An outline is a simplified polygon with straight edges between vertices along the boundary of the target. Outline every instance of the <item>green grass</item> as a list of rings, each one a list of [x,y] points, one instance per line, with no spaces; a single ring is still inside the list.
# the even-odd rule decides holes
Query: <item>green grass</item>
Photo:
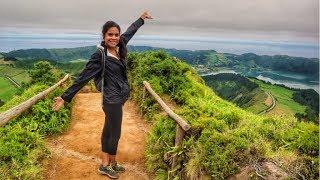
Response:
[[[275,106],[280,106],[282,110],[291,114],[300,113],[304,113],[306,107],[296,102],[292,99],[294,91],[286,88],[275,85],[273,85],[265,83],[262,81],[254,79],[250,79],[252,80],[258,84],[259,84],[260,88],[266,91],[269,91],[275,98],[277,102],[277,105]]]
[[[20,84],[23,82],[29,82],[30,80],[30,78],[28,74],[27,70],[20,68],[13,67],[8,65],[0,65],[0,74],[8,75]]]
[[[5,102],[9,101],[14,95],[16,93],[17,89],[15,87],[7,78],[0,76],[0,85],[1,89],[0,94],[0,99],[4,101]]]
[[[22,95],[18,96],[15,96],[7,102],[2,106],[0,108],[0,113],[9,109],[27,100],[40,92],[44,90],[49,87],[46,85],[41,84],[37,85],[37,84],[32,86],[23,92]]]

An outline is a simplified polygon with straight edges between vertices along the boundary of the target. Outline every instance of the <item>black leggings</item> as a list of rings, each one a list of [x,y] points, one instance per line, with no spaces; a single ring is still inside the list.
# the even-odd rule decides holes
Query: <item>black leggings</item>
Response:
[[[118,144],[118,142],[120,138],[121,133],[122,115],[122,105],[124,104],[110,104],[104,103],[103,108],[105,115],[105,121],[101,138],[102,150],[102,151],[111,155],[116,155]]]

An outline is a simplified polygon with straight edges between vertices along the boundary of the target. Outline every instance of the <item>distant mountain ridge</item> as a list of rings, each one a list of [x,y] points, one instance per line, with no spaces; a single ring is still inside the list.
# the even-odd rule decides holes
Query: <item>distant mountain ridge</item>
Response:
[[[316,75],[317,76],[319,72],[319,59],[315,58],[293,57],[285,55],[276,55],[272,56],[264,55],[259,55],[252,53],[247,53],[239,55],[228,53],[219,53],[214,50],[185,50],[169,49],[146,46],[133,46],[129,45],[127,50],[141,52],[151,50],[157,50],[162,49],[171,55],[183,60],[189,64],[196,66],[204,66],[209,68],[222,67],[230,67],[242,69],[249,68],[261,68],[284,71],[308,74]],[[95,50],[96,46],[88,46],[84,47],[71,48],[49,49],[24,49],[12,51],[5,53],[0,53],[9,59],[13,57],[17,59],[26,60],[41,59],[52,60],[62,62],[66,62],[79,59],[89,59],[91,55]]]

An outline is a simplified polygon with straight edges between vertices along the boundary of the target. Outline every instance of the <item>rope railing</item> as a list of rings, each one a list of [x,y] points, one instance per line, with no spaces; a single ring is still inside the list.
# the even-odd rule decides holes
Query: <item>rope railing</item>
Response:
[[[64,82],[70,77],[68,73],[65,77],[55,84],[47,89],[41,92],[27,100],[12,108],[0,114],[0,127],[4,125],[14,118],[18,116],[25,111],[31,107],[40,100],[44,98],[45,98],[45,96],[51,92],[56,88],[62,84]]]
[[[188,131],[191,127],[189,124],[178,115],[173,112],[170,108],[151,87],[149,83],[147,81],[143,81],[144,86],[143,91],[143,99],[145,98],[145,94],[146,90],[153,96],[167,114],[177,123],[176,126],[175,144],[176,148],[180,146],[182,142],[186,131]],[[177,158],[175,155],[172,160],[172,170],[177,164]]]

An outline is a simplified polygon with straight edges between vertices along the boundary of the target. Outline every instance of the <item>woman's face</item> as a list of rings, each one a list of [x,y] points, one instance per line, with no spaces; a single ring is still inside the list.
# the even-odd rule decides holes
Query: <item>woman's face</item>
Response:
[[[116,27],[113,27],[109,28],[107,32],[105,34],[104,40],[107,47],[111,47],[112,48],[116,47],[119,42],[120,37],[120,33],[119,31]]]

